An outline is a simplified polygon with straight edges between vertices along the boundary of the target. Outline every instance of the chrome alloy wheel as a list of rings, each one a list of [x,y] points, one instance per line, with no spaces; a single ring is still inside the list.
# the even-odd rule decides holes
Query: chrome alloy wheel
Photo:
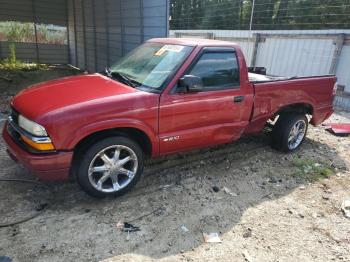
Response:
[[[90,163],[88,171],[88,177],[90,182],[93,187],[99,191],[106,193],[111,193],[116,192],[127,186],[133,179],[137,172],[138,166],[138,160],[136,155],[134,151],[130,148],[126,146],[122,145],[114,145],[106,148],[97,153]]]
[[[288,139],[288,148],[292,150],[296,148],[300,145],[304,138],[305,137],[307,124],[306,124],[305,120],[298,120],[293,126],[289,134]]]

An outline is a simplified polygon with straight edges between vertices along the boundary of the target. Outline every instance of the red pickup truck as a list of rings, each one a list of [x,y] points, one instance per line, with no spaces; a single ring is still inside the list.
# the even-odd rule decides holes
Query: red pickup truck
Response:
[[[175,39],[167,38],[150,40],[134,50],[112,66],[103,74],[98,73],[76,76],[50,81],[33,86],[16,95],[11,104],[12,112],[3,130],[3,136],[6,142],[9,155],[26,166],[42,179],[51,180],[64,180],[73,174],[84,190],[89,194],[96,197],[104,197],[110,195],[121,195],[134,186],[143,172],[145,158],[180,152],[187,150],[231,142],[238,139],[244,134],[259,132],[271,119],[275,123],[271,135],[272,147],[287,152],[296,150],[301,144],[307,132],[309,114],[311,124],[316,125],[321,123],[333,113],[332,102],[336,87],[336,76],[328,76],[292,78],[269,76],[249,72],[242,52],[239,46],[231,42],[197,39]]]

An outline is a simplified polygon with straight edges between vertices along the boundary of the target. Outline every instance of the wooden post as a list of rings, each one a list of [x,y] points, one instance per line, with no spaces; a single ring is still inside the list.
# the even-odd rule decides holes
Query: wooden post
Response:
[[[336,39],[335,42],[335,49],[334,51],[332,60],[329,73],[332,74],[336,74],[336,71],[339,60],[344,43],[345,38],[345,34],[339,34]]]
[[[251,32],[252,28],[254,14],[255,4],[255,0],[253,0],[252,5],[251,13],[250,22],[250,27],[249,29]]]
[[[260,40],[260,34],[258,33],[254,33],[253,36],[254,42],[253,53],[252,55],[250,67],[254,67],[256,66],[256,62],[258,51],[259,44]]]

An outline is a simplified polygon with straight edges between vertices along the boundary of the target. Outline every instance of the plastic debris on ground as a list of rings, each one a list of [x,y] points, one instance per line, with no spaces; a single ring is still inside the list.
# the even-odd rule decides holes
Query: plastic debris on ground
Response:
[[[4,256],[0,256],[0,262],[12,262],[12,259],[10,257]]]
[[[222,243],[222,241],[218,233],[203,233],[204,242],[207,243]]]
[[[252,229],[250,228],[246,228],[248,229],[244,232],[243,236],[244,238],[248,238],[252,236]]]
[[[118,228],[125,232],[136,232],[141,230],[140,228],[131,224],[127,222],[125,222],[119,221],[117,224],[117,228]]]
[[[116,226],[118,229],[122,229],[124,226],[124,222],[120,221],[118,221]]]
[[[348,199],[344,199],[343,203],[342,201],[341,209],[343,212],[345,217],[350,218],[350,198],[346,198]]]
[[[249,254],[247,250],[245,250],[242,252],[243,258],[244,256],[245,261],[250,262],[254,261],[253,260],[251,256]]]
[[[232,196],[236,197],[238,195],[236,193],[232,192],[229,188],[225,187],[223,189],[224,192]]]
[[[181,225],[181,227],[180,227],[182,231],[186,233],[190,231],[189,230],[185,225]]]
[[[325,129],[336,135],[345,136],[350,134],[350,123],[327,123],[329,124],[324,124]]]
[[[130,237],[130,233],[139,231],[142,230],[138,227],[131,224],[127,222],[118,221],[117,226],[118,229],[121,229],[121,231],[126,232],[127,232],[127,235],[126,240],[129,241]]]

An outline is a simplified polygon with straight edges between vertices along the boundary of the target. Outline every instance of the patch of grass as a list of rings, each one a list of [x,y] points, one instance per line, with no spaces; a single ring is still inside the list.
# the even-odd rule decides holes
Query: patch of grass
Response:
[[[10,61],[7,59],[5,59],[0,62],[0,70],[11,71],[26,71],[43,70],[47,70],[48,68],[49,67],[45,64],[31,63],[27,63],[17,60],[13,62],[14,61]]]
[[[4,59],[5,60],[0,61],[0,70],[13,71],[27,71],[40,70],[44,70],[48,68],[47,64],[29,63],[24,62],[16,59],[16,49],[14,44],[12,43],[13,44],[9,44],[9,54],[8,58]]]
[[[334,174],[334,170],[333,168],[322,163],[318,163],[318,162],[312,159],[308,158],[298,158],[293,161],[294,166],[298,169],[297,170],[294,174],[294,176],[302,177],[312,182],[315,181],[327,178]]]

